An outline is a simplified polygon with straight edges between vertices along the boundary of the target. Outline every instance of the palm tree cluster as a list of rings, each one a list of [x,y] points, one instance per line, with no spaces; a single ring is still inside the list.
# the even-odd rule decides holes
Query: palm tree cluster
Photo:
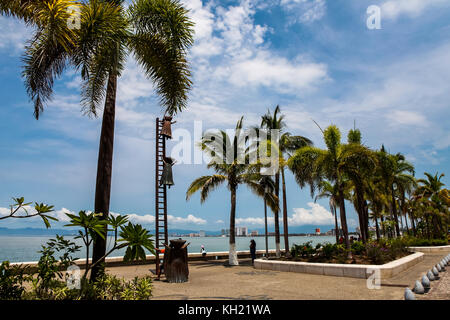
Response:
[[[323,135],[326,149],[311,147],[301,148],[290,158],[288,164],[300,186],[310,185],[312,194],[318,191],[316,198],[329,197],[331,211],[336,214],[336,208],[339,207],[341,228],[335,220],[336,230],[341,230],[346,247],[351,256],[345,204],[346,200],[353,204],[359,220],[359,231],[363,244],[371,239],[369,228],[372,220],[375,225],[375,230],[377,241],[382,237],[400,237],[405,233],[410,233],[408,219],[412,227],[411,234],[418,236],[416,226],[419,222],[425,225],[428,237],[442,238],[447,236],[449,214],[448,199],[448,191],[440,180],[443,174],[439,177],[425,173],[429,180],[416,179],[414,166],[406,160],[403,154],[389,154],[383,145],[379,150],[373,150],[361,143],[361,132],[357,129],[350,130],[347,137],[347,143],[342,143],[340,130],[336,126],[331,125],[323,131]]]
[[[247,160],[252,156],[252,152],[260,152],[269,145],[275,144],[268,133],[266,143],[259,141],[256,149],[242,132],[243,118],[237,124],[234,136],[228,136],[224,130],[215,135],[205,135],[201,143],[202,150],[213,156],[207,167],[217,171],[216,175],[200,177],[191,184],[187,192],[187,200],[199,190],[201,194],[200,199],[203,203],[211,192],[223,182],[227,182],[231,195],[230,230],[230,264],[237,265],[235,242],[236,192],[239,184],[245,184],[268,204],[274,215],[275,240],[277,256],[281,255],[280,240],[279,211],[282,206],[283,231],[285,243],[285,254],[289,256],[289,240],[285,169],[288,168],[301,188],[309,186],[311,194],[315,199],[329,198],[330,210],[335,219],[336,242],[344,241],[348,254],[351,259],[351,244],[349,236],[346,201],[353,205],[358,217],[360,238],[364,244],[372,239],[371,225],[374,225],[377,241],[382,237],[399,237],[406,233],[436,238],[446,237],[449,223],[449,193],[441,181],[443,174],[438,177],[425,173],[428,180],[420,179],[416,181],[414,166],[406,160],[402,154],[389,154],[383,145],[379,150],[371,149],[363,144],[360,130],[355,128],[349,131],[346,142],[342,142],[341,131],[333,124],[322,131],[325,149],[317,148],[308,138],[293,135],[286,131],[286,127],[279,105],[273,111],[263,115],[260,127],[252,129],[259,131],[264,129],[279,130],[279,140],[275,147],[279,163],[278,168],[269,176],[262,174],[263,165],[259,163],[239,162],[239,153]],[[231,150],[234,158],[226,163],[224,156]],[[282,194],[280,198],[280,183]]]
[[[32,29],[32,35],[25,48],[23,75],[27,92],[34,105],[34,114],[37,120],[44,109],[45,104],[52,99],[54,81],[61,76],[66,68],[71,67],[80,73],[82,81],[81,92],[81,102],[84,113],[97,117],[104,103],[98,159],[95,198],[95,212],[102,215],[102,219],[107,220],[109,215],[113,154],[117,83],[124,69],[127,57],[131,54],[142,68],[145,74],[154,84],[161,103],[167,114],[174,115],[186,106],[188,92],[191,86],[191,78],[186,52],[193,42],[193,24],[187,15],[188,11],[176,0],[133,0],[129,6],[122,0],[1,0],[0,5],[0,14],[21,19]],[[106,241],[101,237],[94,238],[93,261],[96,262],[104,256],[106,249]],[[100,264],[93,269],[91,278],[95,279],[99,273]]]

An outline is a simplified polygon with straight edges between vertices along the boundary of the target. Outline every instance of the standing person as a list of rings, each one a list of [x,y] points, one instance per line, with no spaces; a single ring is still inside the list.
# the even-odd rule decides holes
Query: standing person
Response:
[[[205,245],[201,245],[201,253],[203,258],[206,258],[207,251],[206,250],[204,246]]]
[[[256,260],[256,244],[255,240],[252,239],[250,242],[250,251],[252,262],[253,265],[254,263],[255,258]]]
[[[159,272],[157,274],[157,279],[155,280],[160,280],[161,274],[165,273],[164,272],[164,257],[163,260],[160,261],[159,270]],[[159,249],[158,247],[156,250],[156,254],[164,254],[165,252],[165,248]]]

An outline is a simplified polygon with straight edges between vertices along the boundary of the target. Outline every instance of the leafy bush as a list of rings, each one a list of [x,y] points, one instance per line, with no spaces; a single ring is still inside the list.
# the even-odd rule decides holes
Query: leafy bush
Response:
[[[329,259],[333,258],[339,251],[338,249],[338,245],[334,244],[326,243],[326,244],[322,246],[320,254],[324,257],[324,258]]]
[[[405,237],[405,241],[408,246],[419,246],[417,247],[424,246],[443,246],[448,245],[448,241],[445,239],[428,239],[411,237],[407,237],[406,239]]]
[[[317,245],[319,246],[315,248],[311,245],[313,241],[308,241],[308,242],[298,245],[294,244],[291,249],[291,255],[296,258],[302,257],[303,258],[309,258],[311,257],[317,253],[317,249],[320,248],[320,244]]]
[[[137,277],[130,281],[122,280],[112,275],[105,274],[90,287],[90,291],[86,297],[90,299],[115,300],[148,300],[152,295],[152,282],[150,277],[139,278]]]
[[[46,246],[42,246],[41,255],[38,264],[38,268],[37,277],[32,280],[33,288],[33,295],[38,299],[54,299],[56,294],[55,294],[54,290],[60,290],[65,288],[64,276],[61,270],[66,270],[70,266],[79,258],[73,258],[72,255],[80,250],[81,247],[57,234],[56,239],[51,239],[48,241]],[[61,253],[59,260],[54,257],[55,253]]]
[[[18,265],[12,266],[10,265],[9,261],[4,261],[0,266],[0,300],[17,300],[21,299],[25,291],[23,284],[25,281],[29,280],[29,276],[26,275],[27,271],[28,271],[26,267],[16,266]]]
[[[366,249],[364,243],[360,241],[354,241],[351,246],[351,249],[352,253],[356,255],[360,255],[364,253],[365,249]]]
[[[376,242],[371,242],[366,245],[366,250],[368,259],[374,264],[379,265],[379,264],[383,264],[387,261],[388,257],[388,249]]]

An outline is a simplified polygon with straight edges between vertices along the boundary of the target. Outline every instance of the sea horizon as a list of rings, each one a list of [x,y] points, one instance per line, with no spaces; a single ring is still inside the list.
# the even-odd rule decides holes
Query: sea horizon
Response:
[[[42,235],[0,235],[0,261],[7,261],[17,263],[38,261],[40,256],[39,252],[49,239],[54,238],[54,236]],[[181,237],[189,243],[188,250],[189,253],[198,253],[203,244],[208,252],[214,252],[229,251],[229,246],[228,237],[214,236],[209,236],[205,237]],[[289,236],[289,243],[290,247],[294,244],[300,244],[311,241],[314,246],[318,243],[335,243],[335,236],[313,235],[315,236]],[[248,236],[246,237],[236,237],[236,250],[241,251],[249,250],[250,240],[254,239],[257,246],[257,250],[265,250],[265,236],[252,237]],[[81,239],[75,239],[75,236],[64,236],[65,238],[75,242],[82,247],[80,251],[72,256],[82,259],[85,258],[85,249]],[[271,250],[275,249],[275,236],[268,236],[268,249]],[[125,249],[112,252],[111,257],[118,257],[124,255]],[[108,237],[108,249],[112,247],[112,237]],[[281,237],[280,242],[281,247],[284,251],[284,239]],[[181,238],[180,237],[169,237],[169,240]],[[55,252],[55,258],[59,259],[59,254]],[[147,255],[152,253],[146,251]]]

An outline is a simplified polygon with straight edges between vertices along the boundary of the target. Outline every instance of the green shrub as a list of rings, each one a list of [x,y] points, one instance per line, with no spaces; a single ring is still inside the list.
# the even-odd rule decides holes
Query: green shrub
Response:
[[[334,258],[333,257],[338,254],[338,246],[335,244],[326,243],[326,244],[322,246],[320,254],[325,258],[328,259]]]
[[[152,281],[150,277],[139,278],[137,277],[130,281],[122,280],[112,275],[105,274],[89,288],[90,292],[84,297],[90,299],[113,300],[148,300],[152,295]]]
[[[17,300],[21,299],[25,291],[25,289],[23,285],[30,277],[26,275],[27,271],[27,268],[15,265],[14,267],[10,265],[9,261],[4,261],[0,266],[0,300]]]
[[[424,246],[443,246],[448,245],[448,241],[445,239],[428,239],[424,238],[408,237],[404,237],[405,244],[408,246],[419,246],[417,247]]]
[[[366,249],[364,244],[360,241],[354,241],[351,246],[351,250],[353,254],[358,255],[360,255],[364,253],[365,249]]]
[[[368,259],[374,264],[378,265],[380,264],[384,264],[388,259],[388,249],[376,242],[371,242],[366,245],[366,250]]]
[[[68,240],[65,240],[63,236],[58,236],[57,234],[56,239],[51,239],[47,242],[46,246],[42,246],[41,255],[38,264],[38,268],[37,277],[32,280],[33,288],[31,295],[38,299],[55,299],[55,294],[54,290],[61,290],[66,286],[64,276],[62,272],[72,265],[77,258],[73,258],[72,254],[78,251],[81,247]],[[55,258],[56,252],[60,254],[59,260]]]
[[[294,244],[291,249],[291,255],[296,258],[302,257],[303,258],[309,258],[316,254],[318,250],[319,247],[320,249],[320,244],[318,244],[315,249],[312,245],[312,241],[311,241],[298,245]]]

